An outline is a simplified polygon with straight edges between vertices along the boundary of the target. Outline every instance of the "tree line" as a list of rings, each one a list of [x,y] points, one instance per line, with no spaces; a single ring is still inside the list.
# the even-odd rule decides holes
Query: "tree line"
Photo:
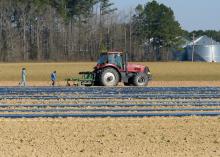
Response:
[[[183,30],[177,20],[176,22],[172,9],[155,1],[151,1],[144,5],[138,5],[135,10],[132,10],[126,13],[120,12],[115,7],[111,0],[6,0],[0,0],[0,61],[63,61],[92,61],[96,60],[100,52],[110,50],[116,50],[125,51],[128,53],[130,60],[137,61],[143,61],[148,60],[152,61],[161,60],[169,60],[172,53],[172,49],[178,46],[181,42],[181,35],[190,36],[189,32]],[[219,41],[219,32],[211,31],[206,32],[198,32],[198,34],[206,33]]]
[[[196,30],[198,31],[186,32],[186,37],[187,37],[192,40],[193,34],[197,37],[199,37],[205,35],[206,35],[214,39],[215,41],[220,42],[220,31],[212,30],[205,30],[207,31],[200,30]]]

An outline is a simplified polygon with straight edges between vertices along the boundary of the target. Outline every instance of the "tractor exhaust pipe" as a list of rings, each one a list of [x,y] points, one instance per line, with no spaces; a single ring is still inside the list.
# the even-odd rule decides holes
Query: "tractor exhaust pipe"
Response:
[[[125,65],[126,76],[128,73],[128,68],[127,67],[128,63],[128,59],[127,52],[125,52],[125,59],[124,57],[125,62],[124,67]]]

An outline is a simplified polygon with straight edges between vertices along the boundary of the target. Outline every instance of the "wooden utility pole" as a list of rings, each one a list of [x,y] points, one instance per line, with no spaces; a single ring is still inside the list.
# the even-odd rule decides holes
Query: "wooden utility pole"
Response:
[[[214,57],[214,47],[213,38],[211,36],[211,46],[212,58],[212,62],[215,62]]]
[[[26,61],[27,59],[27,58],[26,55],[27,57],[26,52],[26,20],[25,13],[23,13],[23,61]]]
[[[129,15],[129,53],[131,57],[132,49],[132,10],[131,8]]]
[[[124,42],[125,49],[124,47],[125,50],[124,50],[127,54],[127,30],[125,25],[124,35],[125,41],[124,39],[125,44]]]
[[[195,39],[195,34],[193,32],[193,40],[192,53],[192,62],[194,62],[194,57],[195,45],[195,41],[194,43]]]

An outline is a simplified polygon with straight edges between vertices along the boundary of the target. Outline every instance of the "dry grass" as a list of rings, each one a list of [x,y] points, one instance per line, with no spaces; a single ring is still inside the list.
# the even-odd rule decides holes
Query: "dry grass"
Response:
[[[78,76],[78,72],[83,71],[92,71],[96,63],[94,62],[76,62],[72,63],[0,63],[0,81],[19,81],[20,77],[21,67],[27,67],[28,81],[50,81],[50,73],[55,70],[57,71],[58,79],[60,81],[64,80],[67,77],[74,76]],[[152,62],[148,63],[139,63],[141,64],[148,65],[152,72],[154,81],[216,81],[220,80],[220,64],[216,63],[201,63],[179,62]]]
[[[96,64],[87,62],[83,63],[79,63],[75,62],[77,63],[9,63],[3,64],[5,63],[0,64],[0,81],[16,81],[20,80],[21,70],[22,67],[26,67],[27,71],[27,75],[28,81],[49,81],[50,79],[50,73],[55,70],[57,71],[58,79],[59,80],[63,80],[67,77],[73,76],[77,76],[79,71],[91,71],[93,66]]]
[[[147,64],[150,68],[152,72],[154,80],[157,81],[219,81],[220,79],[220,64],[218,63],[205,63],[197,62],[199,63],[183,62],[159,62],[161,63],[155,62],[157,63],[145,63],[146,66]]]

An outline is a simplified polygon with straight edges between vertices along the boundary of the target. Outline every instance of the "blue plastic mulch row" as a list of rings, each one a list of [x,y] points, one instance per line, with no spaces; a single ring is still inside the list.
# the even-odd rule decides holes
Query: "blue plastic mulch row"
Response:
[[[62,99],[116,99],[114,98],[121,99],[127,99],[131,98],[138,99],[216,99],[220,98],[220,87],[149,87],[111,87],[113,88],[105,87],[74,87],[70,88],[66,87],[12,87],[0,87],[0,99],[35,99],[39,100]]]
[[[56,107],[161,107],[176,106],[180,106],[178,107],[185,106],[211,106],[209,107],[214,106],[219,107],[220,105],[220,103],[212,102],[214,103],[209,102],[211,103],[181,103],[177,104],[173,103],[168,103],[150,104],[151,103],[147,104],[20,104],[12,105],[4,104],[0,104],[0,108],[7,108],[12,107],[16,108],[21,107],[29,107],[27,108],[34,107],[39,108]]]
[[[85,104],[20,104],[14,105],[4,104],[0,104],[0,112],[5,114],[0,114],[0,117],[5,118],[56,118],[60,117],[64,118],[69,117],[149,117],[160,116],[165,117],[174,116],[178,117],[187,116],[220,116],[220,88],[216,87],[157,87],[153,88],[145,87],[115,87],[111,88],[101,87],[79,87],[75,88],[53,87],[29,87],[25,88],[15,87],[9,87],[3,88],[0,88],[0,99],[19,99],[48,100],[70,100],[85,99],[82,101],[88,102]],[[128,108],[130,107],[162,107],[160,108],[149,109],[143,108]],[[128,104],[131,99],[136,101],[137,104]],[[120,100],[121,103],[115,104],[115,100]],[[13,114],[21,111],[23,114]],[[83,108],[84,107],[99,107],[97,108]],[[185,106],[193,107],[191,108],[182,108]],[[102,100],[103,104],[100,103],[98,100]],[[69,107],[72,109],[65,109],[65,107]],[[119,107],[127,107],[125,108],[117,108]],[[214,108],[207,108],[209,107],[216,107]],[[125,99],[125,102],[121,101]],[[112,107],[110,108],[104,108],[106,107]],[[175,107],[177,108],[170,108]]]
[[[131,109],[126,108],[128,109],[12,109],[0,110],[1,114],[3,112],[42,112],[40,113],[45,112],[68,112],[66,113],[71,112],[156,112],[173,111],[220,111],[220,108],[167,108],[149,109],[139,108],[135,109],[129,108]]]
[[[107,94],[102,94],[104,95],[98,94],[93,94],[87,95],[89,94],[82,95],[84,94],[76,95],[65,96],[59,95],[50,96],[38,95],[21,95],[9,96],[11,95],[0,96],[0,99],[34,99],[41,100],[60,99],[127,99],[131,98],[136,99],[212,99],[216,98],[215,99],[219,98],[220,100],[220,94],[177,94],[165,94],[161,93],[152,95],[146,94],[139,94],[141,95],[135,94],[131,94],[127,93],[129,94],[122,94],[124,95],[118,94],[113,95]]]
[[[71,87],[73,88],[67,87],[23,87],[25,88],[19,87],[1,87],[0,90],[0,95],[7,93],[8,94],[16,94],[23,93],[27,94],[27,93],[31,94],[38,93],[68,93],[89,94],[99,94],[103,93],[108,94],[119,94],[134,93],[138,94],[159,92],[166,93],[176,93],[174,92],[183,93],[187,92],[190,93],[216,93],[220,93],[220,87],[110,87]]]
[[[103,113],[97,114],[99,113],[79,114],[0,114],[0,118],[67,118],[71,117],[90,118],[96,118],[101,117],[99,118],[110,117],[116,117],[114,118],[121,117],[176,117],[195,116],[220,116],[220,112],[187,112],[183,113],[118,113],[120,114],[114,113],[106,113],[108,114]]]

